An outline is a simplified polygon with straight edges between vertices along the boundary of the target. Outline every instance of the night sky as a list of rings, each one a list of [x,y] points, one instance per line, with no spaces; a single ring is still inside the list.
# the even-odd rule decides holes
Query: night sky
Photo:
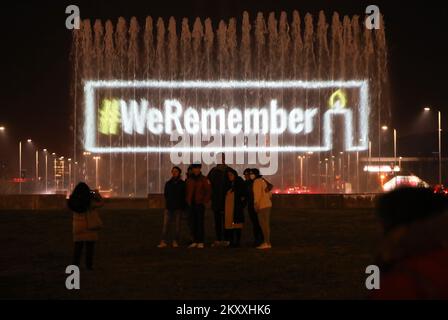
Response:
[[[256,12],[285,11],[299,10],[303,16],[306,11],[316,14],[321,10],[325,11],[329,21],[333,11],[350,15],[357,14],[362,16],[368,4],[377,4],[385,17],[389,51],[389,68],[392,93],[392,121],[389,125],[398,129],[400,155],[407,156],[421,155],[428,156],[437,149],[435,125],[435,113],[422,116],[422,108],[427,104],[445,112],[448,95],[446,86],[448,47],[447,23],[448,9],[441,7],[440,1],[411,2],[393,1],[282,1],[278,0],[176,1],[125,1],[17,1],[17,4],[7,5],[3,2],[1,8],[1,56],[0,125],[6,126],[7,130],[1,138],[2,154],[6,153],[9,145],[15,153],[19,139],[32,138],[40,148],[47,148],[52,152],[68,156],[72,153],[72,108],[69,89],[71,66],[69,59],[71,32],[65,28],[65,7],[71,3],[80,6],[82,18],[98,18],[115,20],[120,16],[127,18],[137,16],[142,23],[147,15],[167,18],[171,16],[178,18],[187,17],[192,20],[197,16],[202,18],[211,17],[215,24],[222,18],[236,17],[240,19],[244,10],[248,10],[253,20]],[[448,112],[443,114],[443,126],[448,128]]]

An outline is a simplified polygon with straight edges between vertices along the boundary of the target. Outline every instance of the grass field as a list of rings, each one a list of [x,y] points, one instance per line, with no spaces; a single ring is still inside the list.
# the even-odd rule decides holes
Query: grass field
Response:
[[[272,215],[272,250],[261,252],[250,247],[251,240],[250,223],[246,224],[243,234],[243,248],[236,249],[224,248],[188,249],[183,247],[176,249],[157,249],[162,222],[160,210],[148,211],[106,211],[102,213],[105,226],[96,250],[95,271],[88,272],[81,269],[81,290],[68,291],[65,287],[65,267],[71,263],[72,253],[71,214],[67,212],[0,212],[0,299],[263,299],[362,299],[368,294],[364,286],[366,265],[371,264],[380,235],[380,228],[371,210],[274,211]],[[207,235],[209,244],[213,239],[212,226],[212,215],[207,213]]]

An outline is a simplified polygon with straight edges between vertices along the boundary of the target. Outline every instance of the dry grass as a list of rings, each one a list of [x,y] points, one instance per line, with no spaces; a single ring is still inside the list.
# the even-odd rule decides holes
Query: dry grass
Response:
[[[244,249],[216,249],[208,247],[202,251],[184,248],[159,250],[155,247],[159,240],[161,225],[161,211],[115,211],[103,212],[105,227],[97,247],[94,273],[81,270],[81,291],[69,291],[65,289],[65,268],[71,261],[72,248],[71,235],[71,215],[66,212],[0,212],[0,299],[192,299],[362,299],[367,293],[364,287],[365,269],[372,261],[375,247],[380,235],[379,227],[372,212],[368,210],[277,211],[272,214],[272,240],[274,247],[271,251],[261,252],[250,247],[251,238],[250,223],[246,225],[243,235]],[[213,241],[212,214],[207,214],[207,237],[209,242]]]

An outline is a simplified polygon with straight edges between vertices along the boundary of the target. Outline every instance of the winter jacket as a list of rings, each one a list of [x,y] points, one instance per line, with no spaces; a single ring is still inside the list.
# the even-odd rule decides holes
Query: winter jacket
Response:
[[[179,178],[175,179],[176,178],[172,178],[166,182],[164,190],[165,206],[167,210],[184,210],[186,205],[185,200],[186,184],[183,180]]]
[[[372,291],[370,298],[375,300],[392,299],[448,299],[448,213],[424,220],[415,222],[411,225],[398,227],[387,235],[381,248],[377,263],[380,270],[380,289]]]
[[[211,185],[208,179],[201,174],[197,176],[192,175],[191,177],[187,179],[186,184],[186,202],[188,206],[194,205],[203,205],[207,204],[210,200],[211,196]]]
[[[212,168],[207,177],[210,182],[212,189],[211,199],[212,209],[215,211],[220,211],[224,210],[226,192],[228,189],[228,180],[226,174],[228,166],[224,164],[220,164],[213,168]]]
[[[255,179],[253,183],[253,187],[254,207],[256,211],[258,211],[265,208],[269,208],[273,206],[271,201],[272,195],[271,191],[267,191],[268,185],[265,180],[261,177]]]
[[[82,241],[98,241],[98,230],[89,230],[87,223],[87,216],[88,212],[83,213],[79,213],[73,212],[73,239],[75,242]],[[90,207],[89,211],[97,210],[103,205],[103,201],[96,201],[92,200],[91,209]]]

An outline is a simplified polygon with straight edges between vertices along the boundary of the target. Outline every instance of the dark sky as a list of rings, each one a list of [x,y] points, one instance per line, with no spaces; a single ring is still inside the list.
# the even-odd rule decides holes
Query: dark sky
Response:
[[[120,15],[129,18],[135,15],[142,21],[146,15],[181,18],[210,17],[215,21],[221,18],[240,17],[245,9],[254,17],[256,12],[284,11],[291,12],[296,8],[303,14],[308,11],[315,14],[323,8],[329,19],[335,10],[342,14],[364,14],[366,6],[370,4],[378,5],[385,17],[389,51],[390,84],[392,89],[392,126],[398,129],[401,154],[406,155],[429,154],[436,149],[434,121],[422,118],[422,107],[428,104],[445,111],[448,93],[446,86],[448,47],[447,20],[448,10],[442,7],[440,1],[411,2],[407,1],[322,1],[242,0],[144,1],[93,1],[19,1],[11,6],[2,1],[0,37],[1,45],[0,53],[1,57],[0,124],[7,126],[7,134],[2,137],[15,146],[20,139],[32,138],[41,148],[46,147],[59,154],[69,155],[72,151],[71,112],[69,89],[70,70],[69,53],[71,34],[65,27],[65,7],[69,4],[76,4],[80,7],[82,18],[99,18],[116,20]],[[448,113],[444,112],[443,126],[448,127]]]

